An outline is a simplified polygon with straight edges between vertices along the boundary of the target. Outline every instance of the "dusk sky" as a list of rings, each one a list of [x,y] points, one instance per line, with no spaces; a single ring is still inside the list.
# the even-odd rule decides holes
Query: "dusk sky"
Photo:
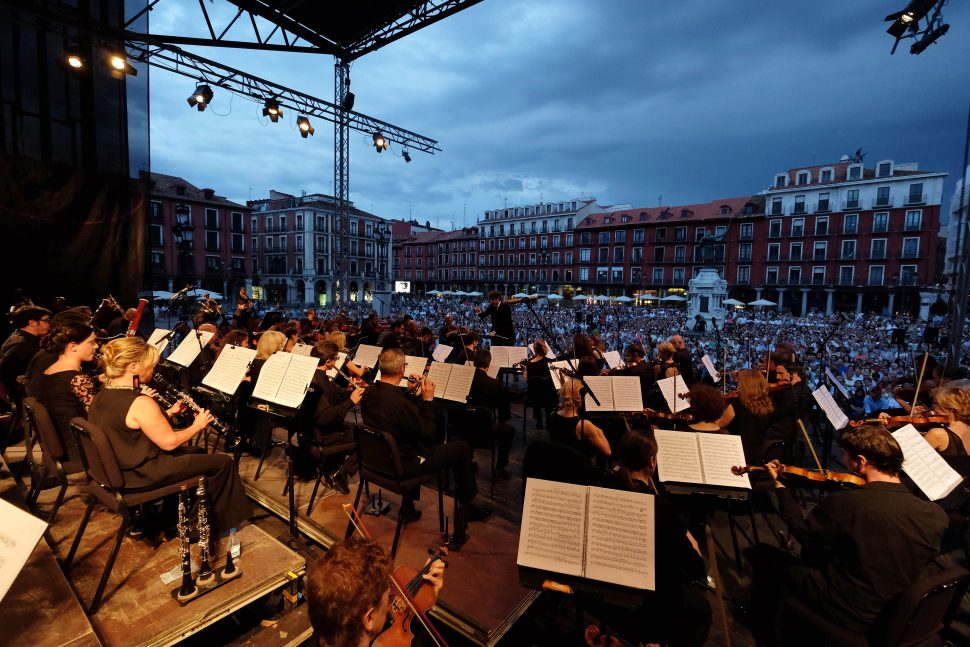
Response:
[[[948,172],[944,206],[959,179],[970,91],[970,9],[965,2],[949,2],[943,13],[951,31],[918,57],[908,53],[912,40],[902,42],[894,57],[883,17],[907,4],[874,0],[822,1],[808,3],[692,0],[671,3],[643,0],[488,0],[357,60],[351,70],[355,110],[438,140],[443,151],[432,156],[416,152],[406,165],[398,145],[378,156],[368,135],[351,132],[350,190],[355,206],[386,218],[414,218],[446,228],[473,224],[489,209],[594,196],[600,205],[629,203],[636,207],[685,204],[756,193],[769,185],[776,171],[836,160],[862,147],[869,167],[881,159],[919,163],[922,169]],[[192,79],[153,69],[151,73],[151,169],[178,176],[239,202],[267,197],[269,191],[332,193],[333,126],[315,119],[316,136],[301,139],[291,110],[275,125],[259,115],[262,106],[214,87],[215,98],[204,114],[188,107],[185,100],[195,87]],[[203,56],[326,100],[333,100],[333,57],[212,49],[192,49]],[[204,36],[205,24],[196,0],[163,0],[151,14],[152,32]],[[219,0],[209,7],[224,26],[235,7]],[[251,27],[241,21],[229,34],[250,40]]]

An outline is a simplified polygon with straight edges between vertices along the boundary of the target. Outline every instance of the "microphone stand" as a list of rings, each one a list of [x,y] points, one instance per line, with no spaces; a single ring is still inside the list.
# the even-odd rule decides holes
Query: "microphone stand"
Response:
[[[199,355],[201,362],[201,370],[203,374],[207,374],[211,366],[204,352],[204,345],[203,345],[201,332],[199,328],[194,328],[196,340],[198,344],[200,352]]]
[[[545,338],[549,338],[553,345],[558,357],[563,355],[563,350],[556,339],[551,334],[543,319],[534,310],[531,302],[527,301],[526,305],[529,311],[536,321]],[[579,380],[582,386],[581,395],[585,393],[590,396],[597,406],[601,404],[597,397],[583,377],[579,372],[575,363],[575,344],[573,350],[573,358],[566,357],[566,360],[574,374],[574,379]],[[580,404],[580,413],[585,415],[585,399],[583,398]]]

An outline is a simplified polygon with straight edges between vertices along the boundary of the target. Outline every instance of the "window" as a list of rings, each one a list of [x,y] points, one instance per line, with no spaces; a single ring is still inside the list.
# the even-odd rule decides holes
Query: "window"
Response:
[[[771,243],[768,245],[767,260],[777,262],[780,256],[780,243]]]
[[[856,240],[843,240],[841,244],[841,259],[846,260],[851,260],[855,259],[856,253]]]
[[[839,272],[839,285],[846,286],[854,285],[854,266],[841,266]]]
[[[635,247],[632,249],[631,260],[634,264],[638,264],[642,263],[643,259],[643,247]]]
[[[149,201],[149,213],[151,221],[163,221],[163,211],[162,204],[157,201]]]
[[[889,214],[886,212],[873,213],[873,220],[872,233],[884,233],[888,231],[888,224]]]
[[[773,198],[770,211],[770,215],[782,215],[782,200],[779,196],[775,198]]]
[[[151,247],[163,247],[163,229],[162,225],[150,225],[150,243]]]
[[[685,272],[684,268],[673,268],[673,283],[677,285],[681,285],[685,283]]]
[[[877,177],[887,177],[891,176],[892,170],[892,162],[880,162],[877,166]]]
[[[881,286],[884,282],[884,266],[874,266],[869,267],[868,285],[873,286]]]
[[[674,240],[679,242],[687,240],[687,227],[675,227],[675,236]]]
[[[286,236],[280,236],[279,239],[279,249],[281,252],[285,252],[287,248],[287,240]],[[352,243],[354,242],[356,241],[352,241]],[[352,253],[356,253],[355,251]]]
[[[287,219],[285,215],[280,215],[280,231],[286,231],[287,225]],[[351,232],[356,228],[356,223],[352,221],[351,228],[352,226]]]
[[[921,204],[926,201],[925,196],[923,193],[923,183],[915,183],[909,185],[909,191],[906,204],[908,205],[917,204]]]
[[[887,240],[883,238],[881,239],[871,239],[870,250],[870,258],[873,259],[880,260],[886,258],[886,250]]]
[[[604,232],[599,232],[598,237],[598,243],[602,245],[605,244],[609,244],[610,240],[610,235],[609,231],[602,231]]]
[[[902,254],[902,258],[907,259],[914,259],[919,257],[919,245],[920,239],[917,237],[913,238],[903,238]]]
[[[824,266],[816,266],[812,268],[812,285],[821,285],[825,283],[825,276],[826,274]]]
[[[822,212],[827,212],[830,210],[830,206],[829,193],[825,192],[819,194],[817,207],[817,211]]]
[[[590,263],[590,248],[580,248],[580,254],[579,263]]]
[[[613,268],[611,272],[611,283],[623,283],[623,267]]]
[[[264,231],[268,233],[273,231],[274,224],[274,220],[273,216],[267,216],[265,222],[265,229]]]
[[[800,185],[803,184],[808,184],[810,180],[810,173],[803,171],[799,171],[796,176],[796,183]]]
[[[771,220],[769,223],[769,229],[768,238],[780,238],[781,234],[782,220]],[[753,234],[753,223],[744,223],[741,227],[741,239],[750,239]],[[747,237],[745,234],[746,231],[745,227],[747,227]]]
[[[877,193],[874,206],[877,207],[886,207],[891,206],[890,187],[886,186],[877,188]]]
[[[626,230],[617,230],[614,235],[614,243],[621,244],[626,243],[627,234]]]
[[[787,174],[778,174],[775,178],[775,187],[782,187],[786,186],[787,180]]]
[[[234,253],[240,253],[244,252],[244,238],[243,234],[239,233],[233,233],[231,236],[231,251]]]
[[[813,260],[825,260],[827,253],[827,242],[823,241],[814,242]]]
[[[796,218],[791,220],[791,237],[800,237],[804,235],[804,218]]]
[[[900,269],[900,281],[901,285],[916,285],[917,269],[917,265],[903,265]]]
[[[591,244],[591,232],[585,231],[581,232],[580,239],[580,244],[585,245]],[[567,245],[569,244],[567,241]]]
[[[654,268],[652,271],[652,281],[654,285],[659,285],[664,283],[664,268]]]
[[[788,285],[799,285],[801,282],[801,267],[789,267],[788,274]]]
[[[295,224],[296,230],[303,230],[303,213],[298,213],[295,217]],[[372,225],[368,223],[367,228],[367,235],[370,236],[371,232]]]
[[[614,252],[613,257],[613,263],[618,263],[622,264],[624,260],[624,247],[614,247],[613,252]]]
[[[832,181],[833,175],[833,169],[824,169],[820,171],[819,177],[819,181],[823,183],[827,183]]]
[[[153,268],[161,268],[164,264],[164,257],[163,253],[159,252],[151,252],[151,264]]]
[[[921,217],[922,213],[921,210],[910,210],[906,212],[904,224],[904,231],[917,231],[921,229]]]
[[[572,247],[573,243],[573,234],[570,233],[565,235],[564,244],[565,247]]]
[[[658,227],[655,231],[655,236],[654,238],[655,242],[662,242],[666,241],[667,229],[666,227]]]
[[[596,281],[600,283],[604,283],[608,281],[608,273],[609,271],[607,267],[598,267],[597,270]]]
[[[792,213],[797,215],[806,213],[805,206],[805,195],[796,195]]]
[[[859,189],[852,189],[847,191],[847,198],[845,208],[850,209],[856,209],[860,208],[859,195]]]
[[[205,231],[205,250],[218,251],[220,248],[220,239],[218,231]]]
[[[604,263],[608,262],[608,256],[609,248],[605,247],[600,247],[598,250],[598,263]]]
[[[766,281],[765,279],[767,285],[776,285],[778,282],[778,267],[767,267],[766,270]]]
[[[829,219],[828,216],[817,216],[815,222],[815,236],[823,236],[828,234],[828,223]]]
[[[564,264],[569,265],[573,263],[573,252],[571,251],[566,251],[564,255]]]
[[[665,246],[658,246],[654,248],[654,262],[664,262],[665,258]]]
[[[210,272],[218,272],[220,268],[220,258],[217,256],[206,256],[206,270]]]
[[[635,229],[633,233],[633,244],[640,244],[644,243],[645,237],[645,229]]]
[[[862,172],[863,168],[862,165],[856,165],[848,167],[848,180],[858,180],[862,178]]]
[[[685,262],[686,256],[686,246],[680,245],[675,247],[675,256],[674,261],[680,263]]]
[[[790,251],[789,260],[794,261],[800,261],[802,257],[802,251],[803,247],[801,242],[794,242],[790,244]]]
[[[858,227],[858,214],[846,214],[843,218],[843,234],[856,234]]]
[[[742,285],[746,285],[750,284],[750,266],[738,266],[737,273],[737,283]]]
[[[244,224],[243,215],[241,212],[231,212],[231,232],[243,233],[244,229],[243,222]]]
[[[258,252],[258,238],[254,236],[251,240],[252,251],[255,253]]]
[[[739,249],[738,262],[750,262],[752,255],[752,243],[739,243]]]

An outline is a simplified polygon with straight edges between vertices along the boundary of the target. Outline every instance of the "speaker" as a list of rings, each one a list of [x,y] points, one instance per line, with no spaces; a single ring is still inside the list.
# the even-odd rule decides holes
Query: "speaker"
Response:
[[[901,346],[905,345],[906,341],[906,329],[900,328],[894,328],[892,331],[891,343],[897,346]]]

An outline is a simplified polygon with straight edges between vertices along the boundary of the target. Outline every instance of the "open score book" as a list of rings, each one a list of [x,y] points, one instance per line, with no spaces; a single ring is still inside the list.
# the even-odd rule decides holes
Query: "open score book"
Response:
[[[653,495],[588,486],[582,486],[530,478],[527,482],[522,524],[519,541],[517,563],[521,566],[586,578],[639,589],[655,590],[655,528],[654,499]]]
[[[746,465],[740,437],[726,434],[676,431],[657,429],[655,435],[658,447],[657,470],[659,480],[665,482],[700,484],[725,487],[751,489],[750,481],[747,474],[735,475],[731,472],[731,467]]]

